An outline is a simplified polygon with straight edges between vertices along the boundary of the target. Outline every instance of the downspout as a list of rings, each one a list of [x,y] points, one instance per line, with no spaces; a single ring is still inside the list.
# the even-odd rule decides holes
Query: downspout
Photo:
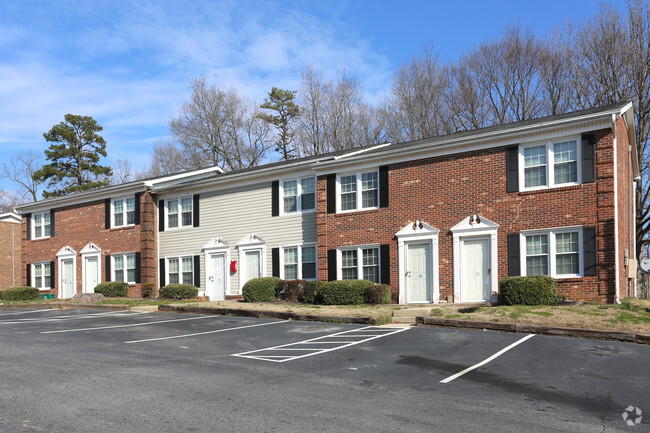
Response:
[[[620,272],[619,255],[619,235],[618,228],[619,230],[618,211],[618,187],[617,176],[618,172],[617,161],[617,145],[616,122],[616,115],[612,113],[612,131],[614,136],[613,145],[614,180],[614,217],[615,263],[615,301],[617,304],[621,304],[619,293],[619,276]]]
[[[15,224],[12,224],[12,245],[11,249],[12,253],[12,287],[16,287],[15,280],[15,229]]]

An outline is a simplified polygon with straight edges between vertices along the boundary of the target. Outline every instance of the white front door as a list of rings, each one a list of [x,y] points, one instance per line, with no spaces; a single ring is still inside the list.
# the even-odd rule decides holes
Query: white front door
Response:
[[[72,298],[74,295],[74,282],[75,274],[74,270],[73,259],[66,259],[62,261],[62,298]]]
[[[407,246],[407,275],[406,279],[407,289],[407,302],[412,303],[428,303],[432,302],[431,268],[431,245],[428,243],[409,243]]]
[[[463,241],[462,256],[462,302],[486,301],[490,301],[491,291],[491,278],[489,265],[490,261],[489,256],[489,238],[478,238],[476,239],[466,239]]]
[[[206,267],[208,271],[207,280],[207,286],[206,295],[209,296],[210,300],[224,300],[226,293],[226,268],[225,270],[226,263],[225,254],[209,254],[209,262]]]
[[[87,257],[86,262],[85,289],[86,293],[94,293],[94,289],[99,282],[99,276],[98,257]]]
[[[261,251],[246,251],[245,254],[245,267],[244,280],[241,285],[252,279],[261,277]]]

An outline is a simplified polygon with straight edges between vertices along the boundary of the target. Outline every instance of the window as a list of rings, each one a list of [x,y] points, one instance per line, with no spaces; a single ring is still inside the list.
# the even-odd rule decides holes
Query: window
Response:
[[[183,257],[167,258],[167,265],[168,273],[167,278],[167,284],[193,284],[193,257],[189,256],[190,257]]]
[[[115,281],[125,282],[131,284],[135,284],[136,276],[136,258],[135,253],[128,253],[124,254],[112,255],[113,263],[113,275],[112,280]]]
[[[525,246],[525,261],[524,265],[525,275],[548,275],[554,277],[580,277],[583,273],[581,259],[583,254],[581,250],[582,240],[582,229],[557,229],[541,232],[527,233],[523,235]]]
[[[338,211],[341,212],[358,210],[375,209],[379,207],[379,174],[376,170],[371,172],[359,173],[339,176],[339,190]]]
[[[341,279],[362,279],[369,280],[375,283],[380,283],[380,258],[379,247],[373,246],[366,247],[357,247],[340,249],[340,270],[339,274]]]
[[[546,188],[567,185],[578,184],[581,175],[580,154],[581,150],[577,139],[572,139],[525,147],[520,148],[520,162],[523,166],[523,176],[520,180],[520,190]]]
[[[32,286],[37,288],[40,290],[49,290],[52,286],[52,277],[51,262],[43,262],[41,263],[36,263],[32,264],[32,273],[33,277]]]
[[[51,236],[51,216],[49,212],[33,214],[33,239],[44,238]]]
[[[315,186],[315,177],[309,177],[307,178],[300,178],[293,180],[288,180],[282,181],[282,208],[283,214],[287,214],[297,212],[301,212],[315,210],[316,201]]]
[[[292,246],[292,247],[283,247],[282,278],[285,279],[304,279],[308,280],[312,279],[316,279],[316,246]]]
[[[132,197],[128,198],[113,199],[113,227],[120,227],[127,226],[135,224],[135,198]]]
[[[173,199],[169,199],[166,201],[167,205],[167,229],[189,227],[193,227],[193,201],[192,197],[182,197],[184,198]]]

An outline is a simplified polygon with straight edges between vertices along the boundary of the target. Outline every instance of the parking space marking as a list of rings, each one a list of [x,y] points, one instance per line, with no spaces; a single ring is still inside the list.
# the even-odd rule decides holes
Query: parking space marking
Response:
[[[196,317],[177,319],[154,321],[150,322],[133,324],[117,325],[106,326],[86,328],[81,328],[61,330],[45,331],[41,332],[41,334],[65,333],[70,332],[74,332],[87,331],[130,327],[143,326],[164,323],[204,319],[215,318],[219,316],[202,316],[200,317]]]
[[[275,362],[284,362],[329,352],[341,349],[408,330],[410,328],[385,328],[369,326],[302,341],[283,345],[234,354],[231,356]],[[322,348],[311,348],[307,346],[314,344],[332,344],[334,347]],[[305,351],[309,353],[298,355],[282,354],[282,352],[291,352],[294,351]],[[346,337],[351,339],[343,341],[337,339],[342,337]],[[336,341],[322,341],[330,338]],[[308,347],[292,347],[300,345]]]
[[[537,334],[530,334],[506,347],[488,358],[481,362],[465,369],[460,372],[446,378],[440,381],[440,383],[448,383],[461,376],[469,372],[486,364],[495,359],[504,353],[508,351],[536,335]]]
[[[72,320],[96,317],[127,317],[130,315],[144,314],[144,312],[127,310],[123,311],[113,311],[100,313],[88,314],[67,315],[42,318],[26,318],[16,319],[12,321],[0,320],[0,324],[16,324],[35,323],[52,322]]]
[[[271,322],[259,324],[249,325],[231,328],[221,329],[196,333],[171,336],[138,340],[129,341],[125,342],[126,344],[147,342],[172,339],[190,337],[202,335],[232,331],[242,329],[264,326],[271,325],[275,325],[283,323],[287,323],[289,321],[279,321],[275,322]]]
[[[16,315],[32,313],[49,312],[55,312],[61,311],[57,308],[52,308],[50,309],[29,310],[28,310],[17,312],[10,312],[6,313],[2,310],[0,310],[0,317],[12,315]]]

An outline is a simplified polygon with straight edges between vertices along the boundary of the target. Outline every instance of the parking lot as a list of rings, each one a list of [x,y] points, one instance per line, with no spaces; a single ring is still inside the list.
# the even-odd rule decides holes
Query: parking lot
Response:
[[[544,431],[590,432],[599,431],[647,431],[650,418],[649,347],[626,343],[519,334],[427,328],[403,328],[165,313],[145,313],[132,311],[0,309],[0,431],[89,432],[213,432],[384,431],[389,432]]]

